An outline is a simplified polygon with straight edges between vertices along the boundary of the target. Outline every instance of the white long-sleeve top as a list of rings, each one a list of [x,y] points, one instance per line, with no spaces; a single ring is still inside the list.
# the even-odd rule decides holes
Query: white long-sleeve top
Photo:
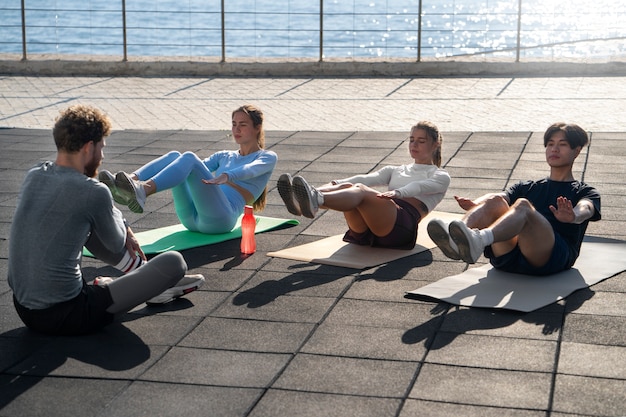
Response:
[[[430,212],[441,202],[444,197],[450,183],[450,177],[447,171],[434,165],[426,164],[414,164],[416,163],[398,166],[386,166],[377,171],[367,174],[358,175],[334,181],[339,184],[344,183],[361,183],[368,186],[388,186],[389,191],[396,190],[401,198],[412,197],[418,199],[424,203]]]

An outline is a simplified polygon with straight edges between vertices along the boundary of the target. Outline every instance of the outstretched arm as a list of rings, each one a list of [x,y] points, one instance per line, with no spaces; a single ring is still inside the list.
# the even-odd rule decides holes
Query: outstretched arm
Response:
[[[572,202],[566,198],[561,196],[557,198],[557,203],[556,207],[552,205],[549,207],[556,219],[563,223],[571,223],[580,224],[593,216],[595,212],[595,209],[592,202],[587,199],[581,199],[575,207],[573,207]]]

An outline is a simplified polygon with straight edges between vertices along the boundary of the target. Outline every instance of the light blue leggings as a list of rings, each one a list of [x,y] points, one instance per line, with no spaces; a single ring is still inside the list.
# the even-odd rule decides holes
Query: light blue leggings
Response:
[[[245,200],[238,191],[227,185],[211,185],[205,184],[200,180],[214,177],[198,156],[192,152],[181,153],[176,151],[172,151],[148,163],[133,173],[141,180],[146,181],[150,179],[155,182],[157,191],[172,189],[173,198],[177,215],[182,224],[189,230],[203,233],[212,234],[229,232],[233,228],[245,205]]]

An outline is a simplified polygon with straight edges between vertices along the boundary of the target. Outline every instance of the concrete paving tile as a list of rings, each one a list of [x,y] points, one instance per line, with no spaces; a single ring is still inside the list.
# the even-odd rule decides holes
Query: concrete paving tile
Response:
[[[417,281],[406,278],[398,279],[381,279],[386,273],[380,275],[367,273],[360,275],[343,296],[344,299],[354,299],[376,301],[405,302],[412,303],[415,301],[405,297],[405,292],[427,285],[430,281]]]
[[[153,315],[157,314],[181,316],[188,317],[193,319],[204,316],[216,309],[228,298],[229,293],[225,292],[206,291],[200,290],[191,293],[165,304],[153,305],[142,304],[131,310],[131,313],[142,315]]]
[[[578,415],[609,416],[623,416],[626,408],[626,381],[613,379],[595,378],[580,376],[563,375],[559,374],[556,378],[554,398],[552,408],[555,412],[570,413]]]
[[[213,317],[207,317],[177,345],[183,347],[219,349],[238,351],[278,353],[288,353],[297,351],[313,330],[314,325],[309,323],[295,323],[273,322],[254,320],[229,319]]]
[[[351,274],[343,276],[335,274],[331,275],[319,274],[311,275],[305,271],[301,272],[296,272],[286,275],[280,272],[269,272],[261,271],[253,276],[240,290],[241,294],[258,293],[271,294],[277,297],[291,294],[300,296],[315,297],[339,297],[352,282],[354,278]]]
[[[50,342],[51,338],[23,337],[25,338],[11,338],[0,335],[0,350],[2,354],[0,357],[0,371],[5,371],[12,367],[31,355],[38,350],[43,348],[45,344]]]
[[[398,399],[368,397],[317,393],[270,389],[265,394],[249,415],[253,417],[268,417],[281,416],[304,417],[331,416],[330,415],[349,417],[376,417],[395,416],[400,403]]]
[[[545,417],[545,411],[541,410],[530,410],[506,408],[506,409],[496,407],[480,406],[462,404],[408,399],[404,404],[399,416],[400,417],[422,416],[437,417],[461,416],[466,417],[501,417],[505,415],[508,417]]]
[[[607,346],[585,343],[562,342],[561,346],[557,371],[561,374],[565,374],[616,379],[626,380],[626,346]]]
[[[502,407],[517,409],[544,410],[548,408],[552,379],[550,373],[542,373],[518,371],[511,371],[439,365],[426,363],[422,367],[414,386],[409,394],[409,398],[444,402]]]
[[[262,394],[262,389],[222,387],[176,384],[167,384],[138,381],[132,384],[119,396],[112,401],[99,415],[114,417],[150,415],[168,416],[177,417],[183,415],[194,416],[244,416]]]
[[[111,341],[122,343],[138,343],[128,337],[121,337],[128,334],[136,335],[140,342],[150,346],[155,345],[164,345],[171,346],[175,345],[201,321],[201,317],[170,315],[147,315],[127,314],[121,318],[121,322],[119,326],[108,326],[100,332],[87,337],[100,339],[102,343],[111,343]]]
[[[403,397],[419,365],[413,362],[404,362],[324,356],[304,354],[298,354],[272,386],[274,388],[325,393],[398,398]]]
[[[275,321],[295,322],[306,323],[317,323],[322,319],[335,301],[333,298],[311,297],[287,296],[279,296],[269,293],[237,293],[219,308],[211,314],[217,317]]]
[[[442,331],[466,334],[486,335],[552,341],[557,340],[563,319],[563,307],[555,305],[540,312],[523,313],[505,310],[479,309],[452,307],[445,316],[441,327]]]
[[[417,362],[423,360],[426,350],[425,345],[417,345],[404,340],[405,330],[397,328],[391,328],[322,323],[315,331],[301,351],[306,353],[375,359],[411,361]]]
[[[17,375],[42,376],[67,376],[109,379],[135,379],[164,355],[168,347],[162,346],[148,346],[140,343],[126,345],[110,344],[105,344],[95,341],[81,341],[74,338],[58,339],[35,352],[26,359],[8,370],[7,373]]]
[[[333,324],[342,324],[406,329],[411,328],[417,323],[423,323],[425,319],[429,320],[433,318],[430,312],[430,306],[425,304],[400,302],[396,303],[363,300],[345,299],[341,299],[326,318],[325,322]]]
[[[590,314],[622,317],[626,316],[626,305],[623,301],[624,293],[602,292],[599,291],[594,293],[592,297],[579,307],[575,312],[582,314]]]
[[[429,363],[443,364],[483,368],[488,368],[514,370],[524,370],[534,372],[551,372],[554,368],[554,360],[557,349],[557,341],[547,341],[466,334],[458,334],[438,331],[432,346],[425,360]]]
[[[562,338],[564,342],[583,343],[588,343],[592,341],[597,344],[604,345],[619,346],[626,347],[626,317],[607,316],[582,314],[568,314],[565,321]]]
[[[0,375],[0,408],[5,416],[57,417],[72,415],[79,415],[87,417],[100,415],[103,409],[126,388],[129,382],[121,380],[105,380],[82,378],[45,378],[25,376]]]
[[[254,388],[263,388],[269,385],[289,361],[291,355],[285,354],[279,354],[244,352],[237,352],[220,350],[174,347],[160,360],[146,372],[142,375],[142,379],[149,381],[203,385],[211,385]]]

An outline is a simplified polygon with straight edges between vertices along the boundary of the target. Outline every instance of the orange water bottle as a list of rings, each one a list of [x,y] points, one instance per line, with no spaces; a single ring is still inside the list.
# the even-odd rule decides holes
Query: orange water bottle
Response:
[[[241,243],[241,254],[252,254],[256,251],[255,230],[256,224],[256,220],[253,213],[253,207],[247,204],[244,209],[244,214],[242,218],[241,225],[242,234]]]

